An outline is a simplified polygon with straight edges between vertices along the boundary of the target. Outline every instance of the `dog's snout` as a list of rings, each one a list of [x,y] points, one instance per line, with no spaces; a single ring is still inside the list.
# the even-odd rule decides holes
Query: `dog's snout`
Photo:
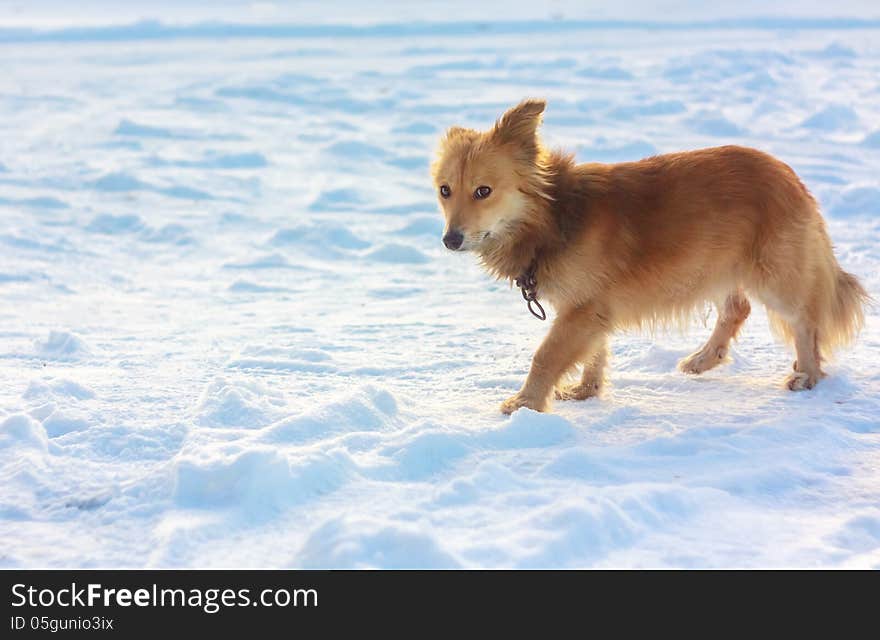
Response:
[[[463,234],[457,230],[449,230],[443,237],[443,244],[450,250],[458,250],[462,245],[464,238]]]

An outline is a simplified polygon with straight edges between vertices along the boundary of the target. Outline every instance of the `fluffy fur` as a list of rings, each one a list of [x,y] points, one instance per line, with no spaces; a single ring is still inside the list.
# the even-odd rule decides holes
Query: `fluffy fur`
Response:
[[[485,133],[453,126],[443,137],[432,174],[446,221],[445,239],[463,237],[459,250],[473,251],[492,275],[512,281],[536,261],[539,299],[550,302],[558,313],[534,358],[522,390],[501,404],[505,414],[524,406],[544,412],[561,376],[577,364],[584,365],[579,383],[555,389],[557,399],[583,399],[597,394],[603,385],[608,335],[618,328],[664,324],[685,320],[709,301],[718,307],[718,321],[707,343],[679,364],[684,372],[698,374],[726,360],[729,343],[749,314],[751,297],[766,305],[776,332],[795,347],[797,358],[786,384],[791,390],[810,389],[824,376],[820,364],[833,348],[852,340],[863,323],[863,305],[869,297],[856,278],[839,267],[816,202],[791,167],[763,152],[733,145],[657,156],[635,162],[575,164],[572,155],[543,148],[536,132],[546,103],[528,99],[508,111]],[[492,189],[488,197],[478,197],[476,190],[483,185]]]

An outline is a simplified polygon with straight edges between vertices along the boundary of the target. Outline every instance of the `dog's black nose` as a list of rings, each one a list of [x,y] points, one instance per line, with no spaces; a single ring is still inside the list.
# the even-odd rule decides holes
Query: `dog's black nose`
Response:
[[[450,250],[456,250],[460,248],[463,242],[464,238],[463,234],[457,230],[451,230],[443,236],[443,244]]]

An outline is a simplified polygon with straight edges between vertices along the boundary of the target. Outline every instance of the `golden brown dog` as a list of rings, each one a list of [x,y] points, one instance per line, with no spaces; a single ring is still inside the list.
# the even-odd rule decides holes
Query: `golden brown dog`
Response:
[[[505,414],[524,406],[543,412],[561,375],[579,363],[584,367],[579,383],[556,389],[556,399],[583,399],[598,394],[603,384],[608,335],[617,328],[661,324],[685,319],[708,301],[718,306],[718,322],[705,345],[679,363],[682,372],[699,374],[726,360],[729,345],[750,312],[749,295],[767,306],[773,326],[786,341],[794,343],[797,358],[785,384],[792,390],[810,389],[825,375],[819,365],[832,348],[852,339],[861,327],[867,294],[856,278],[839,267],[815,200],[789,166],[759,150],[729,146],[662,155],[635,162],[574,164],[573,155],[544,149],[536,135],[546,103],[528,99],[506,112],[488,132],[453,127],[446,131],[432,172],[446,223],[444,242],[449,249],[476,252],[484,266],[498,278],[513,280],[533,274],[537,298],[551,302],[558,315],[535,355],[523,387],[500,406]]]

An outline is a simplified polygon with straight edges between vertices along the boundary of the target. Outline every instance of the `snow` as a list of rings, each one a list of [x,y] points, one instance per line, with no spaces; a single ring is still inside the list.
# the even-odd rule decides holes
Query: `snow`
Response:
[[[61,2],[26,2],[0,18],[0,306],[0,566],[203,567],[700,567],[795,566],[880,567],[880,318],[872,306],[861,339],[826,366],[830,376],[812,391],[792,395],[780,387],[793,357],[771,337],[764,311],[756,307],[732,353],[733,363],[698,377],[683,376],[674,366],[710,333],[700,317],[686,335],[619,335],[613,340],[610,385],[601,399],[555,405],[553,414],[499,414],[498,403],[517,389],[547,325],[529,316],[517,291],[489,279],[469,256],[449,254],[440,243],[442,224],[427,172],[438,135],[449,124],[484,127],[524,95],[548,97],[544,139],[571,148],[583,160],[613,161],[730,142],[761,147],[795,166],[822,203],[839,260],[877,297],[880,290],[880,56],[876,2],[837,3],[832,10],[783,1],[764,19],[765,4],[644,3],[643,11],[597,3],[525,3],[344,5],[329,13],[323,3],[211,3],[111,3],[89,0],[74,12]]]

